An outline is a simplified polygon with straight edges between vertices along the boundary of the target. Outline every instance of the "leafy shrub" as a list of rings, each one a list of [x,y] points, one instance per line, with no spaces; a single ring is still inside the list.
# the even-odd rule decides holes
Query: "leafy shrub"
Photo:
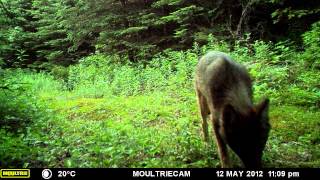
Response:
[[[248,62],[253,61],[253,57],[252,50],[250,50],[249,46],[247,44],[243,45],[242,42],[238,41],[236,41],[234,46],[234,50],[231,52],[230,53],[232,57],[236,60],[240,62]]]
[[[66,81],[68,80],[69,72],[68,68],[63,66],[53,66],[52,70],[51,68],[51,73],[55,79]]]
[[[205,54],[207,52],[211,50],[220,51],[227,53],[231,52],[230,51],[230,47],[228,43],[222,40],[219,40],[216,38],[211,34],[209,34],[208,39],[208,44],[201,47],[201,54]]]
[[[168,51],[153,58],[148,65],[144,66],[143,64],[133,65],[128,63],[124,64],[116,63],[112,60],[116,58],[112,56],[94,55],[82,59],[80,63],[69,68],[69,75],[67,85],[68,89],[77,91],[79,95],[100,97],[106,95],[134,95],[151,92],[155,90],[170,90],[166,87],[172,87],[172,89],[183,87],[190,87],[193,77],[193,73],[197,59],[197,54],[190,52]]]
[[[140,75],[138,69],[128,66],[123,66],[113,70],[113,77],[114,77],[110,85],[112,93],[116,95],[128,95],[126,96],[134,95],[138,94],[140,89]]]
[[[211,50],[217,50],[229,53],[230,49],[226,42],[217,40],[212,35],[209,36],[208,45],[200,47],[195,45],[193,50],[185,51],[176,51],[168,50],[155,56],[148,64],[143,63],[131,64],[116,56],[108,56],[100,54],[89,56],[81,60],[79,64],[70,66],[67,87],[76,91],[81,96],[92,97],[101,97],[107,95],[125,95],[123,96],[143,94],[155,91],[170,91],[174,93],[179,89],[180,95],[185,94],[185,96],[191,95],[193,91],[193,84],[194,70],[198,60],[198,53],[203,54]],[[304,65],[303,56],[298,53],[290,41],[285,41],[274,44],[270,42],[256,41],[252,44],[242,44],[240,41],[235,44],[234,49],[230,54],[235,60],[247,66],[254,81],[255,96],[267,96],[271,97],[274,103],[292,102],[297,99],[302,95],[308,99],[305,103],[300,102],[299,105],[304,104],[310,106],[317,106],[318,102],[316,99],[318,90],[318,73],[311,69],[306,70]],[[312,47],[316,47],[315,42],[311,41]],[[293,84],[295,88],[290,88]]]
[[[317,68],[318,70],[320,67],[320,57],[319,53],[320,49],[320,20],[312,25],[312,29],[311,30],[304,33],[303,35],[303,39],[305,47],[304,58],[308,63],[308,66]]]
[[[267,43],[263,41],[256,40],[253,45],[254,53],[254,57],[256,60],[257,61],[266,63],[270,62],[272,57],[274,53],[272,50],[272,44],[270,43],[271,42]]]
[[[37,110],[33,95],[29,91],[25,91],[31,87],[19,81],[13,77],[13,73],[8,71],[3,71],[4,80],[3,78],[0,86],[5,87],[0,92],[0,118],[1,116],[0,123],[1,126],[11,130],[16,130],[19,128],[23,127],[33,119],[31,114]]]
[[[44,73],[35,73],[18,69],[16,70],[5,70],[1,72],[4,77],[0,83],[0,86],[6,88],[0,89],[0,118],[1,116],[0,123],[1,125],[6,127],[11,130],[19,130],[20,128],[24,128],[27,124],[32,123],[34,120],[41,119],[44,113],[42,109],[45,105],[38,101],[36,94],[47,93],[53,94],[61,89],[60,83],[55,81],[52,77],[47,75]]]

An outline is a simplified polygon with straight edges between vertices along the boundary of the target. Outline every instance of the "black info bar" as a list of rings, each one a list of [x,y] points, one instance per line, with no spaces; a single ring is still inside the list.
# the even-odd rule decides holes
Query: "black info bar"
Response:
[[[32,168],[30,169],[1,169],[1,179],[11,178],[40,179],[111,179],[212,179],[283,179],[291,179],[295,180],[304,179],[320,179],[320,168],[287,168],[283,169],[278,168],[256,169],[230,169],[208,168]]]

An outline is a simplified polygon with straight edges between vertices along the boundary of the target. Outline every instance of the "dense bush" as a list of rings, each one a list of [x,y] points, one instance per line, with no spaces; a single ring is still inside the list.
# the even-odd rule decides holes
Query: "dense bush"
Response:
[[[247,67],[253,79],[257,97],[270,96],[275,103],[282,103],[295,104],[310,107],[319,107],[319,87],[317,82],[319,82],[319,72],[315,70],[315,66],[309,66],[308,63],[301,59],[310,53],[308,48],[304,52],[297,52],[289,41],[275,44],[270,42],[256,41],[252,44],[245,46],[235,46],[233,51],[230,52],[229,47],[226,42],[221,41],[217,41],[214,37],[210,36],[208,45],[188,51],[166,51],[156,56],[146,65],[142,63],[135,64],[127,63],[115,63],[117,57],[107,56],[99,54],[86,57],[81,60],[79,64],[70,67],[67,85],[70,88],[75,90],[80,95],[87,97],[101,97],[105,95],[135,95],[147,93],[155,91],[174,91],[178,89],[189,92],[189,95],[193,90],[193,78],[194,70],[200,54],[203,54],[211,50],[218,50],[230,53],[233,58],[243,64]]]
[[[303,58],[306,61],[307,65],[319,70],[320,66],[320,57],[319,53],[320,45],[320,20],[312,25],[312,30],[310,31],[308,31],[303,34],[303,38],[306,51],[305,52]]]
[[[41,91],[47,91],[52,88],[52,84],[56,84],[52,81],[48,83],[47,78],[44,74],[37,74],[19,69],[15,70],[2,70],[1,73],[2,78],[0,84],[1,87],[0,92],[0,102],[1,100],[0,109],[0,124],[3,126],[12,130],[18,130],[23,127],[32,122],[32,119],[37,119],[41,116],[39,107],[40,105],[35,94]]]
[[[54,94],[61,89],[60,83],[56,81],[50,76],[45,73],[36,73],[31,71],[18,69],[14,70],[4,70],[0,69],[1,80],[0,83],[0,158],[0,167],[27,167],[29,163],[37,162],[38,166],[41,162],[34,158],[38,155],[37,146],[39,143],[39,136],[43,136],[46,132],[42,131],[47,128],[47,123],[53,118],[53,114],[47,107],[47,103],[39,99],[39,94]]]

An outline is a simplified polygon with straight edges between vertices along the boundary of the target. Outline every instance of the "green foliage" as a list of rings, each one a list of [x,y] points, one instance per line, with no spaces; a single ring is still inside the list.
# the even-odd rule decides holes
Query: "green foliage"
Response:
[[[274,23],[280,22],[281,18],[286,18],[293,21],[293,20],[297,21],[298,20],[312,15],[316,15],[320,13],[320,10],[318,6],[317,7],[318,3],[313,1],[306,1],[308,2],[301,3],[297,3],[292,6],[288,7],[285,7],[283,6],[275,11],[271,14],[272,18],[274,18]],[[285,2],[285,0],[271,0],[271,3],[275,4],[279,4],[283,5]],[[310,8],[305,8],[308,7]]]
[[[245,39],[245,43],[260,39],[285,41],[287,36],[296,43],[302,43],[300,35],[306,32],[312,23],[318,22],[319,8],[319,1],[307,1],[306,3],[277,0],[218,1],[214,2],[207,0],[196,1],[192,0],[187,1],[179,0],[172,1],[164,0],[150,0],[146,1],[136,0],[125,1],[103,0],[18,0],[14,1],[2,0],[0,6],[0,57],[6,67],[25,67],[50,70],[50,67],[46,67],[47,63],[65,66],[73,64],[83,57],[87,56],[95,52],[121,56],[135,63],[140,61],[149,60],[156,54],[166,49],[179,50],[190,49],[195,41],[202,46],[209,43],[213,36],[217,41],[225,40],[233,44]],[[248,39],[246,34],[251,34],[252,39]],[[305,39],[311,37],[307,33],[304,41],[309,41]],[[272,21],[278,22],[275,26]]]
[[[50,110],[45,102],[39,99],[39,95],[51,94],[49,95],[57,94],[56,92],[61,90],[60,87],[60,83],[55,81],[52,77],[42,73],[37,73],[20,69],[12,70],[4,70],[0,69],[1,80],[0,83],[0,143],[0,167],[28,167],[30,163],[36,163],[35,166],[43,165],[42,160],[37,158],[38,152],[38,145],[43,144],[39,140],[39,136],[44,136],[45,132],[41,131],[42,128],[46,129],[48,125],[47,125],[53,116],[53,114]],[[30,148],[31,145],[34,148]]]
[[[201,54],[203,54],[211,50],[221,51],[224,52],[229,53],[230,51],[230,45],[226,42],[222,40],[219,41],[218,39],[211,34],[209,34],[208,37],[208,44],[201,47]]]
[[[255,52],[255,56],[259,61],[266,62],[270,61],[270,58],[273,57],[272,51],[270,49],[270,45],[266,43],[263,41],[255,41],[254,45],[253,43],[253,48]]]
[[[307,32],[303,34],[303,39],[306,50],[304,54],[303,58],[307,60],[308,63],[307,66],[310,66],[315,68],[318,69],[320,68],[320,57],[318,51],[319,53],[320,47],[320,20],[312,25],[312,27],[311,31],[307,31]]]
[[[118,58],[114,57],[101,55],[94,55],[83,59],[80,64],[70,67],[68,85],[72,89],[83,91],[83,89],[87,93],[79,92],[82,95],[99,97],[100,96],[113,94],[114,95],[135,95],[168,88],[176,89],[174,88],[190,87],[192,83],[187,81],[187,80],[192,78],[193,70],[197,60],[197,56],[191,52],[175,52],[171,51],[166,54],[156,57],[144,68],[142,64],[138,66],[127,64],[112,63]],[[168,59],[167,61],[163,61],[164,57]]]
[[[303,1],[297,1],[275,0],[265,0],[271,2],[270,6],[276,7],[271,13],[271,16],[275,25],[286,27],[282,29],[284,30],[278,29],[274,32],[280,34],[285,34],[285,38],[279,38],[282,40],[286,39],[290,39],[298,43],[302,43],[301,35],[307,31],[313,23],[319,21],[320,9],[320,2],[311,0]]]
[[[208,44],[204,46],[194,45],[194,49],[183,51],[168,50],[158,54],[148,61],[133,63],[119,56],[98,53],[80,59],[79,63],[68,67],[53,66],[50,73],[28,71],[19,69],[0,70],[0,113],[0,167],[175,167],[219,167],[219,159],[214,142],[205,145],[201,136],[201,123],[193,84],[194,70],[199,58],[198,54],[203,54],[211,50],[220,50],[230,53],[235,60],[247,67],[254,81],[254,100],[260,100],[263,95],[271,98],[270,117],[272,127],[271,134],[263,156],[263,162],[266,167],[319,167],[319,141],[320,133],[313,130],[319,128],[319,98],[319,70],[308,62],[315,62],[304,59],[310,53],[310,49],[319,47],[312,38],[306,40],[306,49],[300,52],[295,49],[292,42],[286,41],[276,43],[257,41],[251,44],[236,43],[232,50],[226,42],[209,35]],[[313,36],[318,32],[315,27],[304,36]]]
[[[66,65],[70,64],[76,58],[80,57],[82,55],[78,54],[76,55],[75,53],[78,49],[71,49],[72,43],[70,39],[67,36],[68,33],[66,28],[63,23],[64,13],[64,9],[69,8],[66,4],[59,0],[33,0],[32,5],[32,14],[35,19],[34,25],[36,26],[36,30],[33,34],[33,36],[36,40],[36,49],[37,57],[34,61],[46,62],[47,61],[57,64]]]
[[[28,65],[28,60],[34,55],[28,51],[34,44],[31,40],[31,35],[34,28],[29,22],[31,15],[29,11],[31,8],[30,4],[31,0],[19,0],[17,1],[1,1],[0,12],[0,21],[2,22],[0,28],[0,56],[4,61],[6,65],[19,67],[20,66],[24,66]]]
[[[12,77],[14,73],[3,71],[2,74],[5,79],[2,79],[1,86],[3,88],[1,94],[0,98],[1,102],[0,109],[0,124],[6,128],[12,130],[18,129],[21,125],[23,127],[31,120],[32,116],[31,114],[36,111],[35,105],[33,101],[32,102],[33,98],[31,93],[24,89],[29,88],[26,84],[19,82],[18,78]]]
[[[68,80],[69,74],[69,68],[67,68],[63,66],[55,66],[51,68],[51,73],[55,79],[66,81]]]

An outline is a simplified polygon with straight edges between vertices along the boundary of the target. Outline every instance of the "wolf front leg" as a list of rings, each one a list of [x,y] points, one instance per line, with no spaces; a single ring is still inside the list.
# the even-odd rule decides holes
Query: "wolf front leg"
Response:
[[[213,130],[216,138],[216,142],[218,146],[218,149],[221,163],[221,167],[224,168],[230,168],[231,166],[229,157],[228,153],[228,149],[226,144],[222,138],[222,137],[219,131],[219,124],[215,120],[213,116],[211,116],[213,123]]]

